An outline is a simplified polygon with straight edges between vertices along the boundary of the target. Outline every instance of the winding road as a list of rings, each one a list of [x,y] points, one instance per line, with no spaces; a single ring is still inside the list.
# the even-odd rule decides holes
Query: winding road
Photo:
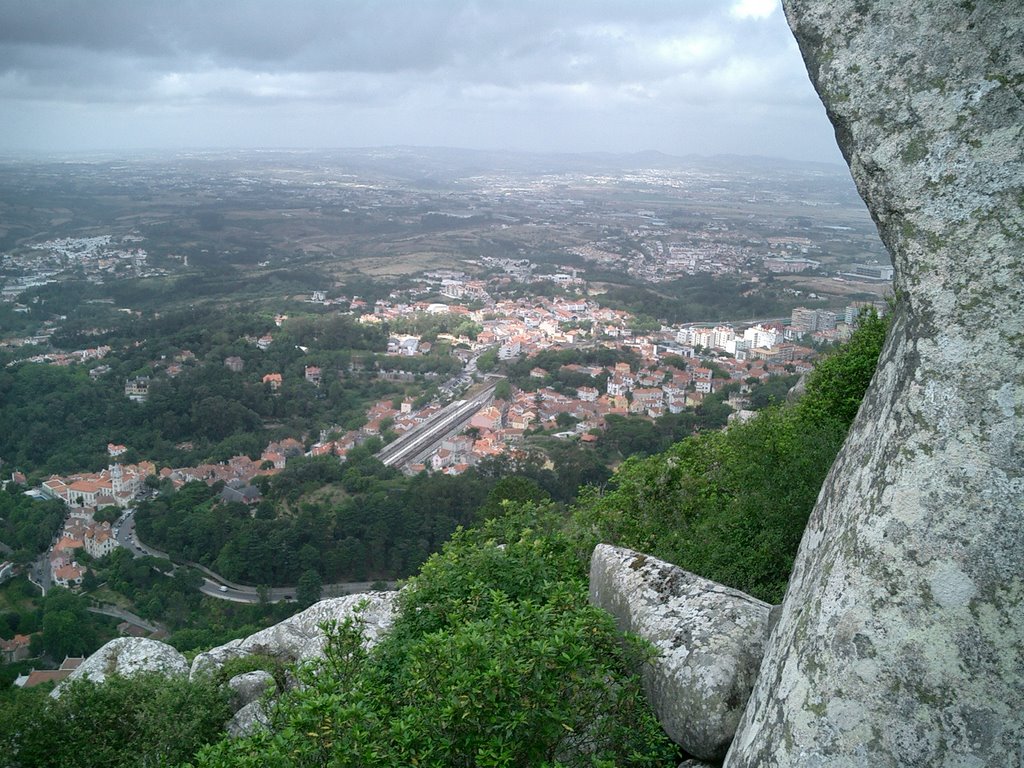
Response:
[[[192,567],[204,574],[200,591],[207,596],[234,602],[255,604],[264,599],[268,602],[295,601],[296,586],[268,587],[264,588],[232,582],[201,564],[179,560],[140,541],[135,530],[134,509],[128,509],[118,520],[115,526],[118,543],[132,553],[134,557],[150,556],[168,560],[178,566]],[[385,589],[396,589],[396,581],[358,581],[323,585],[321,592],[321,598],[341,596],[369,591],[383,584]]]

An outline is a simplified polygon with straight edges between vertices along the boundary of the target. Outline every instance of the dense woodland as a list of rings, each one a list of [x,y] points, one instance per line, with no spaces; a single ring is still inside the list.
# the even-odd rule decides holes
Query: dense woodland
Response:
[[[25,495],[21,487],[13,484],[0,490],[0,539],[11,551],[4,557],[19,563],[26,563],[46,550],[64,520],[66,510],[61,502],[52,500],[48,501],[40,501]]]
[[[255,511],[240,503],[221,503],[218,487],[195,482],[172,494],[170,490],[140,505],[135,519],[142,539],[178,559],[203,564],[232,580],[255,585],[297,585],[304,576],[325,583],[401,578],[414,573],[430,554],[437,551],[459,526],[468,526],[492,514],[504,499],[527,500],[551,499],[560,504],[571,504],[582,486],[600,487],[612,474],[608,468],[629,456],[646,456],[658,452],[687,435],[723,427],[730,409],[724,403],[725,391],[709,398],[697,409],[652,421],[639,417],[611,417],[595,448],[546,436],[541,431],[531,437],[523,457],[490,459],[458,476],[424,473],[410,478],[384,466],[372,456],[380,442],[373,440],[350,452],[344,465],[329,457],[292,459],[279,475],[256,479],[265,494]]]
[[[323,424],[352,429],[361,425],[366,405],[375,398],[402,396],[403,387],[376,378],[374,368],[386,344],[386,331],[339,316],[299,316],[277,329],[271,317],[257,312],[204,309],[129,320],[100,334],[79,332],[62,341],[68,348],[112,347],[109,356],[92,364],[61,367],[26,363],[0,369],[0,458],[39,477],[54,472],[93,470],[105,466],[108,441],[129,446],[128,460],[143,458],[177,467],[243,454],[257,457],[269,440],[284,436],[316,432]],[[152,378],[146,403],[131,403],[124,395],[124,380],[139,375]],[[419,364],[425,370],[446,371],[458,363],[441,352]],[[306,365],[321,366],[325,379],[319,388],[303,379]],[[262,383],[263,374],[281,373],[286,384],[277,393]],[[265,352],[246,340],[272,331],[275,340]],[[245,369],[237,374],[223,364],[230,355],[243,358]],[[93,378],[88,370],[103,364],[111,370]],[[179,357],[180,372],[173,376],[167,370]]]
[[[610,308],[627,310],[642,319],[653,319],[672,324],[694,322],[705,322],[788,315],[799,302],[793,297],[784,298],[781,289],[773,289],[770,276],[756,283],[733,277],[716,277],[706,274],[700,274],[658,285],[656,289],[644,284],[613,286],[602,298],[602,303]]]
[[[603,482],[609,472],[592,452],[573,446],[553,445],[554,468],[546,469],[540,457],[512,464],[503,459],[486,462],[459,476],[425,473],[409,478],[372,458],[373,442],[352,451],[344,465],[329,457],[294,459],[280,474],[261,482],[266,494],[254,513],[246,505],[219,502],[217,487],[193,482],[175,493],[160,496],[139,506],[136,519],[141,538],[180,559],[204,564],[232,580],[259,585],[297,585],[305,574],[313,573],[324,583],[400,578],[410,575],[461,526],[468,526],[499,510],[503,499],[551,499],[570,502],[581,484]]]

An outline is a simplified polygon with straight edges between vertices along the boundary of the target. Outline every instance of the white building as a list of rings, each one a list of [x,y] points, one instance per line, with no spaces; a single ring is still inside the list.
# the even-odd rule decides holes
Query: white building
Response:
[[[743,336],[744,341],[750,342],[751,346],[757,348],[770,348],[775,346],[780,340],[780,334],[775,330],[770,328],[766,328],[759,324],[745,330]]]
[[[517,338],[513,338],[502,344],[498,351],[498,358],[501,360],[509,360],[518,357],[521,353],[521,340]]]
[[[86,531],[84,537],[84,549],[91,556],[97,559],[104,557],[112,552],[117,548],[118,544],[114,536],[109,522],[91,525]]]

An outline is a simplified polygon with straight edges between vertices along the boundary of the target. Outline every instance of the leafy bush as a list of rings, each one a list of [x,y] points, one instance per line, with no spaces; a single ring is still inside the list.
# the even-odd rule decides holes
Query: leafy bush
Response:
[[[861,314],[858,327],[848,342],[833,354],[818,362],[808,378],[806,392],[798,406],[808,420],[836,420],[847,427],[852,423],[868,385],[874,373],[882,346],[889,328],[889,321],[871,311]]]
[[[127,768],[174,765],[191,759],[201,746],[221,737],[223,724],[230,716],[229,691],[210,682],[189,682],[187,677],[168,678],[159,674],[151,673],[129,678],[114,676],[99,685],[84,680],[76,681],[64,689],[59,699],[51,699],[43,690],[18,691],[16,695],[0,701],[0,750],[4,765],[13,768]]]
[[[567,539],[556,531],[560,519],[547,507],[526,506],[475,531],[460,531],[440,554],[432,557],[402,596],[400,617],[391,633],[371,652],[364,651],[355,621],[335,629],[325,663],[304,673],[305,685],[288,693],[274,712],[272,730],[241,741],[223,742],[202,752],[201,766],[287,765],[390,766],[650,765],[667,763],[676,753],[646,706],[635,672],[646,654],[636,643],[623,643],[608,615],[587,604],[584,578]]]
[[[29,562],[37,555],[45,551],[60,528],[65,512],[62,503],[54,500],[40,501],[24,495],[22,487],[13,484],[0,489],[0,541],[14,550],[14,559],[20,562]]]

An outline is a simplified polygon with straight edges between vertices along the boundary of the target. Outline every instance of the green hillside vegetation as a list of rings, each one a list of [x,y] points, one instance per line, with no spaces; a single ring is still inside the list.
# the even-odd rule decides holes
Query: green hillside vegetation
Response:
[[[554,468],[546,468],[541,457],[512,463],[505,457],[487,461],[459,476],[423,473],[409,478],[372,457],[380,441],[370,441],[352,450],[343,465],[333,457],[295,458],[276,476],[259,480],[265,496],[254,510],[241,503],[222,503],[217,488],[196,481],[139,505],[135,520],[142,540],[182,561],[198,562],[232,580],[255,585],[295,586],[305,574],[316,574],[322,583],[402,578],[414,574],[430,554],[439,550],[458,526],[468,526],[499,510],[502,499],[573,501],[581,483],[605,481],[609,473],[591,450],[559,441],[549,449]]]
[[[656,290],[646,285],[626,284],[621,275],[611,277],[614,283],[602,297],[602,303],[610,308],[627,310],[641,319],[655,319],[669,323],[704,322],[742,317],[760,317],[786,315],[799,303],[794,297],[786,295],[770,275],[755,284],[734,276],[713,276],[709,274],[699,274],[659,285]]]
[[[65,761],[37,749],[46,735],[52,744],[93,742],[115,711],[121,720],[111,726],[110,749],[130,743],[135,765],[188,762],[199,766],[516,765],[675,765],[680,758],[645,706],[635,675],[646,651],[636,642],[621,643],[610,617],[587,605],[586,568],[593,543],[605,541],[638,548],[771,601],[780,599],[807,516],[874,370],[887,323],[867,316],[851,342],[821,363],[807,383],[807,394],[797,404],[773,406],[747,424],[687,438],[660,455],[627,461],[604,491],[592,489],[581,495],[568,518],[552,503],[524,501],[535,488],[509,488],[509,502],[489,505],[494,518],[460,532],[424,565],[401,599],[401,611],[393,631],[369,653],[359,646],[356,622],[334,628],[330,651],[322,665],[295,672],[305,684],[286,693],[272,714],[272,730],[237,741],[222,740],[210,725],[225,718],[215,691],[200,687],[186,715],[173,722],[184,746],[174,754],[167,752],[165,733],[180,703],[172,697],[162,710],[137,705],[151,681],[118,681],[109,700],[85,683],[80,694],[56,703],[14,696],[0,702],[0,750],[9,765],[122,765],[118,757],[82,749]],[[165,695],[188,696],[178,684],[170,684]]]
[[[56,701],[51,699],[43,687],[0,695],[0,765],[22,768],[136,768],[140,766],[175,766],[190,760],[200,747],[221,737],[223,724],[230,716],[229,691],[212,680],[191,683],[185,678],[170,679],[154,672],[130,678],[111,676],[102,686],[84,682],[71,684]]]
[[[207,565],[228,578],[250,584],[295,585],[305,571],[314,571],[326,582],[409,575],[461,525],[471,524],[489,489],[483,484],[441,476],[424,476],[408,480],[371,457],[370,448],[359,447],[344,465],[331,457],[292,460],[281,474],[262,484],[268,494],[253,514],[243,503],[219,503],[218,489],[199,482],[188,484],[176,493],[162,495],[139,506],[136,519],[140,538],[178,558]],[[307,492],[330,485],[343,492],[324,499],[306,497]]]
[[[676,754],[645,704],[636,673],[646,651],[636,643],[622,644],[611,617],[587,604],[585,577],[569,541],[557,528],[562,518],[549,507],[525,505],[511,516],[457,534],[440,555],[433,556],[403,594],[400,619],[386,639],[369,653],[361,649],[357,622],[338,627],[326,662],[301,674],[305,686],[291,691],[276,710],[271,731],[203,750],[199,766],[406,766],[413,765],[484,766],[611,766],[667,764]]]
[[[11,553],[8,557],[19,563],[26,563],[46,550],[63,522],[65,511],[62,502],[50,500],[37,500],[25,495],[21,486],[12,483],[0,490],[0,541],[10,548]]]
[[[751,421],[719,432],[707,432],[682,440],[662,454],[647,458],[631,458],[621,466],[606,488],[586,488],[577,504],[571,526],[581,553],[588,553],[597,542],[612,543],[640,550],[770,602],[781,601],[803,529],[825,477],[834,460],[872,376],[888,325],[886,320],[868,314],[848,343],[818,364],[807,380],[806,394],[794,404],[769,407]]]
[[[271,439],[315,431],[328,424],[352,429],[363,424],[365,407],[374,399],[404,395],[403,388],[375,379],[372,369],[376,353],[386,348],[386,332],[356,323],[347,317],[312,315],[290,319],[282,329],[275,328],[273,318],[253,310],[189,309],[145,318],[130,318],[99,334],[67,334],[60,341],[63,348],[90,348],[108,344],[112,350],[102,361],[64,367],[26,363],[0,369],[0,457],[38,478],[54,472],[93,471],[108,464],[107,442],[128,445],[127,460],[147,459],[175,466],[222,460],[243,453],[255,458]],[[125,379],[140,375],[152,377],[146,403],[131,403],[123,394]],[[303,379],[305,365],[321,365],[325,381],[319,389]],[[242,336],[260,336],[273,328],[274,343],[263,351]],[[183,362],[178,376],[169,376],[165,370],[184,349],[196,356]],[[263,374],[282,373],[285,385],[276,393],[261,382]],[[237,374],[225,368],[224,359],[234,355],[244,359],[245,370]],[[348,375],[353,356],[371,369],[360,375]],[[94,380],[87,371],[101,363],[112,369]],[[446,357],[437,366],[451,367]]]

